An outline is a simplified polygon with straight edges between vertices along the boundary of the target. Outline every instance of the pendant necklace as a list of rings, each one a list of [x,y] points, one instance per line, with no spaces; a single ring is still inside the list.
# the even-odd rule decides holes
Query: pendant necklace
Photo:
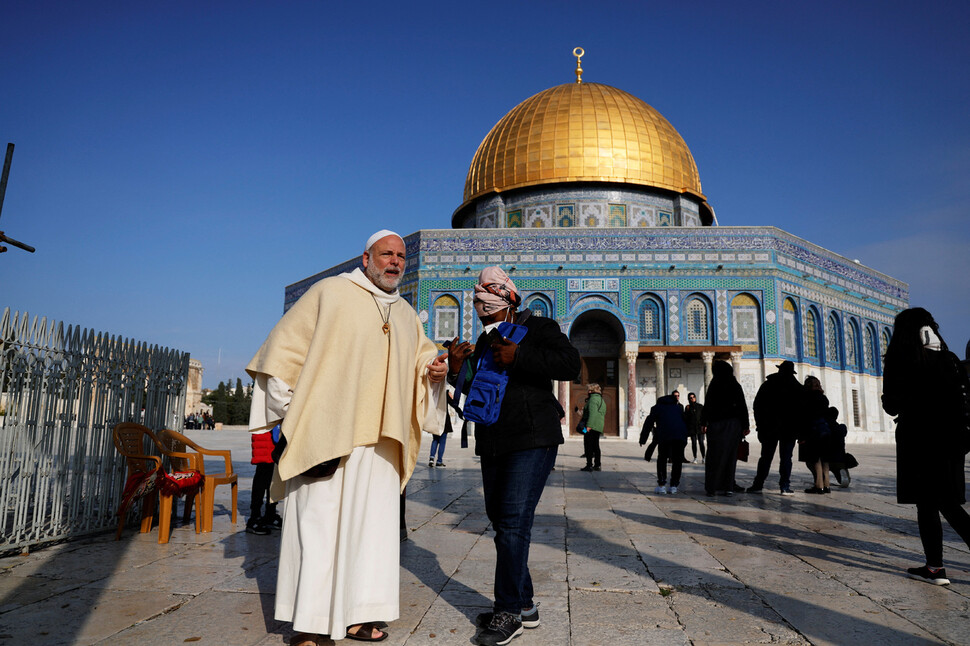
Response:
[[[389,332],[390,327],[389,324],[390,309],[393,302],[389,304],[382,310],[381,307],[374,294],[371,294],[378,309],[382,319],[383,323],[382,330],[386,336]]]

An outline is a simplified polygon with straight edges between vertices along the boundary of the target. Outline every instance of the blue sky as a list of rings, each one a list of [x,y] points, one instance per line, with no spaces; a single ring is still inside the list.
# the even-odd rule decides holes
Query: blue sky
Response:
[[[238,376],[282,311],[283,287],[357,254],[370,233],[385,226],[406,234],[422,228],[449,228],[473,153],[490,128],[515,105],[541,90],[574,80],[573,46],[585,47],[584,80],[617,86],[656,107],[683,136],[697,161],[703,188],[722,225],[773,225],[909,283],[912,303],[934,311],[947,341],[961,357],[970,334],[970,46],[970,2],[523,2],[58,2],[6,0],[0,8],[0,145],[16,143],[0,230],[37,248],[35,255],[13,248],[0,256],[0,306],[187,351],[204,363],[206,387]]]

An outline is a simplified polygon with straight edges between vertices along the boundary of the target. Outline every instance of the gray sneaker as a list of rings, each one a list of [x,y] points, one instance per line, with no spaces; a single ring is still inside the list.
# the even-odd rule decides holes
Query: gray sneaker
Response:
[[[512,641],[512,640],[523,632],[523,625],[521,621],[517,616],[507,612],[502,611],[493,614],[492,618],[488,625],[478,636],[478,644],[481,646],[504,646]]]

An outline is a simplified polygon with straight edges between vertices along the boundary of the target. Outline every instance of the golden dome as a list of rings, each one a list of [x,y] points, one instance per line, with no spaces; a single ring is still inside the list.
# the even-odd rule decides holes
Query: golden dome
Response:
[[[651,106],[628,93],[607,85],[581,82],[565,84],[547,89],[520,103],[493,127],[475,153],[466,180],[463,203],[456,214],[478,197],[522,187],[565,182],[616,182],[647,186],[695,195],[705,202],[696,164],[684,140],[669,122]]]

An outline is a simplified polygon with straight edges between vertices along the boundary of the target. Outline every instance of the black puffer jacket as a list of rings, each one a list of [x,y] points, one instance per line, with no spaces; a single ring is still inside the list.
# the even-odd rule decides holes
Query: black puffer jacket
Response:
[[[478,456],[494,456],[513,451],[558,445],[564,443],[560,420],[565,414],[553,391],[552,380],[571,381],[577,377],[581,368],[580,356],[553,319],[531,316],[529,310],[519,312],[516,323],[527,328],[528,332],[519,345],[514,363],[507,371],[509,378],[498,421],[492,425],[476,424],[475,437],[476,442],[475,451]],[[482,352],[488,351],[484,333],[478,340],[470,363],[476,367]],[[470,382],[464,388],[466,393]]]

